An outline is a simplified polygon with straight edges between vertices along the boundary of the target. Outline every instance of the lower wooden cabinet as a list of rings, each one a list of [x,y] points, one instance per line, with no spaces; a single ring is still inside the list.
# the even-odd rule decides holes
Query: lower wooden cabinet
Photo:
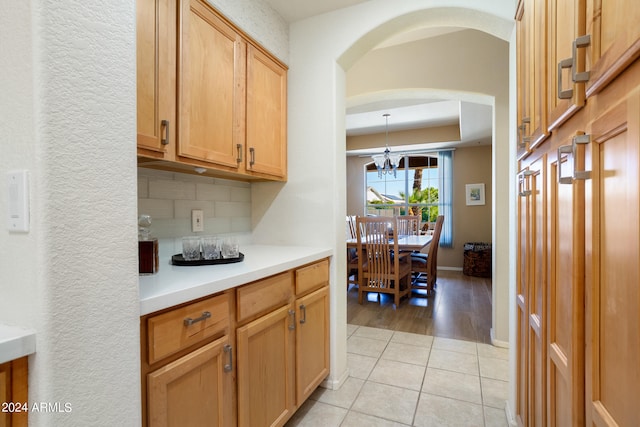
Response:
[[[295,324],[294,314],[289,304],[255,320],[244,326],[237,329],[236,334],[238,349],[238,425],[250,427],[283,425],[295,411],[293,365],[295,356],[294,352]]]
[[[0,402],[3,406],[0,410],[0,427],[22,427],[28,425],[28,409],[22,405],[28,405],[28,357],[23,357],[0,365]]]
[[[283,426],[329,373],[329,263],[326,259],[177,307],[145,316],[141,320],[143,426]]]
[[[296,307],[298,323],[296,327],[296,399],[299,405],[306,400],[329,373],[329,288],[325,286],[317,291],[296,300]]]
[[[147,375],[147,382],[149,425],[156,426],[218,426],[222,427],[231,425],[232,417],[228,408],[232,405],[233,384],[231,372],[232,366],[230,362],[231,350],[228,337],[225,336],[196,350],[169,364]]]

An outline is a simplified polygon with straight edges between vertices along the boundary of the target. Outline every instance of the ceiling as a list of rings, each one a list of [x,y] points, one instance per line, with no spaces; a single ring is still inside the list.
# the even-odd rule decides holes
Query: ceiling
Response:
[[[346,129],[347,136],[364,135],[385,132],[385,113],[390,114],[388,121],[388,129],[390,133],[396,131],[427,128],[437,126],[460,124],[460,141],[451,141],[444,143],[431,143],[397,147],[396,149],[404,150],[436,149],[483,144],[491,144],[492,128],[492,106],[456,100],[430,99],[387,99],[347,106]],[[289,23],[365,2],[370,0],[265,0]],[[387,47],[461,30],[460,28],[443,27],[419,29],[397,35],[381,43],[377,48]],[[351,150],[346,154],[362,154],[363,150]],[[381,147],[372,147],[368,151],[376,150]]]

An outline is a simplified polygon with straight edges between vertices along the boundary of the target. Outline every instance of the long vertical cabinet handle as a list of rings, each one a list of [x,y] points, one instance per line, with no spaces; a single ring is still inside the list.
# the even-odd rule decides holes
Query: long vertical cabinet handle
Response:
[[[288,313],[292,320],[292,322],[288,325],[289,330],[295,330],[296,326],[295,325],[296,321],[295,320],[295,310],[289,310]]]
[[[299,307],[301,311],[302,315],[302,317],[300,320],[300,324],[302,324],[306,323],[306,306],[303,304],[302,303]]]
[[[530,123],[530,118],[528,117],[523,117],[521,123],[518,127],[519,133],[519,138],[518,147],[526,150],[527,148],[527,143],[530,142],[531,138],[524,135],[527,127]]]
[[[237,146],[237,158],[236,160],[239,165],[242,161],[242,149],[243,145],[238,143]]]
[[[233,368],[233,354],[231,345],[227,344],[223,347],[223,352],[228,353],[229,363],[224,365],[224,372],[231,372]]]
[[[590,75],[590,71],[577,72],[576,60],[577,56],[577,49],[580,48],[587,47],[590,45],[591,41],[590,35],[585,35],[574,39],[572,46],[572,55],[573,59],[572,72],[572,78],[573,82],[585,82],[589,80]]]
[[[557,95],[559,99],[571,99],[573,95],[573,88],[565,90],[562,89],[563,85],[562,80],[562,70],[565,69],[572,68],[573,64],[573,58],[566,58],[568,59],[561,60],[558,64],[557,91]]]
[[[591,178],[591,172],[586,170],[578,171],[576,158],[578,145],[590,144],[592,138],[587,133],[582,135],[577,135],[572,138],[572,144],[558,147],[558,182],[561,184],[572,184],[574,180],[585,180]],[[573,171],[571,176],[562,176],[562,168],[561,155],[563,154],[570,154],[573,159]]]
[[[255,149],[252,147],[251,146],[249,150],[250,152],[250,167],[252,167],[255,163]]]
[[[530,170],[523,170],[518,176],[518,195],[521,197],[525,197],[530,195],[531,191],[528,185],[527,177],[528,177],[534,174],[534,172]]]
[[[577,49],[586,47],[590,45],[591,41],[590,35],[584,35],[575,39],[572,44],[572,57],[562,60],[558,64],[558,99],[570,99],[573,95],[573,89],[562,90],[562,70],[569,68],[571,69],[571,78],[574,83],[589,81],[590,71],[577,72]]]
[[[165,133],[164,138],[161,138],[161,144],[164,145],[168,145],[169,143],[170,133],[170,122],[167,120],[161,120],[161,126],[164,127]]]

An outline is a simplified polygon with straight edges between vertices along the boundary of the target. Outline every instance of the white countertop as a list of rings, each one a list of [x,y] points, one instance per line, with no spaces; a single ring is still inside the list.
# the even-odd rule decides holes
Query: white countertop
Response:
[[[140,290],[140,316],[144,315],[254,281],[325,258],[334,254],[330,248],[289,246],[251,245],[241,245],[240,252],[244,254],[244,260],[238,263],[201,266],[173,266],[170,260],[172,254],[163,253],[162,246],[160,252],[160,264],[158,274],[139,277]]]
[[[20,358],[34,353],[36,345],[36,336],[35,331],[21,328],[13,326],[9,326],[0,324],[0,364]]]

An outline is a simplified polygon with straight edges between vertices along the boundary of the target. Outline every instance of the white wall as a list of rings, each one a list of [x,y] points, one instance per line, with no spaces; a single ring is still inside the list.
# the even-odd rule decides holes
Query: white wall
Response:
[[[334,247],[335,259],[332,265],[332,286],[331,305],[332,327],[331,346],[332,350],[330,383],[339,384],[346,370],[346,327],[341,320],[345,318],[346,296],[343,287],[343,279],[346,275],[344,243],[344,218],[346,214],[346,169],[344,117],[346,88],[345,71],[362,55],[387,37],[411,27],[452,25],[483,30],[507,41],[512,33],[515,1],[505,0],[490,2],[431,0],[408,0],[401,2],[372,0],[341,10],[293,23],[290,28],[289,117],[289,181],[285,184],[254,184],[252,197],[254,238],[289,243],[304,241]],[[496,280],[506,281],[503,270],[509,249],[507,243],[498,252],[501,263]],[[504,183],[497,186],[496,192],[507,194],[508,178],[503,170],[493,181]],[[504,117],[505,123],[498,123],[499,128],[507,129],[505,111],[497,111],[495,117]],[[507,151],[508,136],[502,135],[499,150]],[[499,214],[499,221],[504,224],[508,223],[507,212]],[[499,330],[498,336],[508,339],[506,330]],[[501,243],[505,238],[500,234],[494,241]],[[503,164],[507,164],[505,155],[497,160]],[[507,325],[507,320],[499,320],[500,324]]]
[[[0,6],[0,106],[3,155],[0,159],[0,173],[12,169],[29,169],[31,177],[31,231],[26,234],[10,234],[3,225],[0,234],[1,259],[0,322],[28,327],[37,330],[36,353],[29,360],[29,402],[70,403],[71,413],[29,413],[29,425],[136,425],[140,423],[139,336],[136,241],[135,90],[135,3],[127,0],[105,2],[93,0],[66,2],[34,0],[29,2],[3,2]],[[7,207],[3,184],[0,206]]]
[[[36,354],[29,359],[30,402],[70,403],[72,413],[30,413],[29,425],[140,425],[141,412],[139,364],[139,311],[137,261],[137,211],[135,145],[135,1],[125,0],[106,2],[92,0],[63,2],[35,0],[28,2],[0,2],[0,132],[1,136],[0,176],[13,169],[28,169],[31,177],[31,231],[24,234],[9,233],[3,224],[0,233],[0,323],[30,327],[37,332]],[[253,26],[248,32],[284,61],[288,59],[287,27],[279,16],[261,2],[219,0],[219,4],[238,14],[238,21]],[[6,215],[6,188],[2,183],[0,193],[3,219]]]

